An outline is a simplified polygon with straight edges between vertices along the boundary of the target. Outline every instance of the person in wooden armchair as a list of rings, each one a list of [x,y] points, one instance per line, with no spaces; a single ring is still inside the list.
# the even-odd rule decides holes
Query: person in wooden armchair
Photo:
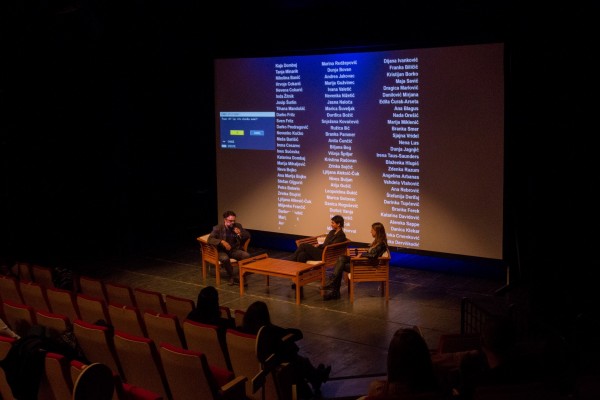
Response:
[[[377,264],[379,256],[380,258],[387,250],[387,237],[384,225],[379,222],[374,222],[371,227],[371,234],[374,239],[366,251],[358,253],[358,249],[354,256],[372,259],[375,266]],[[332,300],[340,298],[340,289],[343,273],[344,271],[349,272],[350,270],[350,256],[344,255],[339,257],[332,276],[321,289],[330,291],[324,295],[324,300]]]
[[[336,215],[331,218],[331,228],[324,239],[324,241],[315,245],[308,243],[302,243],[295,251],[292,256],[292,261],[305,262],[309,260],[321,260],[325,246],[346,241],[346,236],[343,230],[344,224],[344,219],[341,215]]]
[[[218,252],[219,260],[227,272],[229,279],[229,285],[239,284],[239,279],[234,277],[233,270],[230,260],[232,258],[238,261],[249,257],[249,253],[243,250],[243,246],[246,241],[250,239],[250,234],[240,223],[236,222],[236,213],[233,211],[225,211],[223,214],[223,224],[215,225],[208,238],[208,242],[213,245],[217,246]]]

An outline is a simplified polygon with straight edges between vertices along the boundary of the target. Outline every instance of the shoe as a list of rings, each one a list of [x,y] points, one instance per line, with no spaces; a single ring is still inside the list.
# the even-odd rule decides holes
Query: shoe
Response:
[[[239,286],[239,282],[240,283],[238,278],[231,278],[228,283],[229,286]],[[247,286],[246,282],[245,285],[246,286]]]
[[[325,367],[323,364],[319,364],[318,369],[319,376],[322,383],[328,382],[330,374],[331,370],[331,366],[329,366]]]
[[[333,284],[334,284],[333,280],[328,280],[325,285],[320,287],[320,290],[329,290],[333,289]]]
[[[330,300],[335,300],[340,299],[340,292],[335,290],[326,294],[323,298],[323,300],[327,301]]]
[[[329,376],[331,371],[331,366],[325,367],[324,364],[319,364],[317,368],[316,379],[310,383],[316,396],[320,399],[321,392],[321,388],[322,384],[323,384],[329,380]]]

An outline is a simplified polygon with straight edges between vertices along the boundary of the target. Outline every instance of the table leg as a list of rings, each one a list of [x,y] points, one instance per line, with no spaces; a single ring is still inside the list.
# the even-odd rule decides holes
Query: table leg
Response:
[[[239,273],[240,277],[239,278],[240,292],[240,296],[243,296],[244,294],[244,290],[245,286],[244,281],[244,277],[245,275],[242,269],[240,267]]]
[[[294,280],[293,278],[293,281],[296,285],[296,304],[299,305],[301,301],[301,288],[299,284],[299,277],[298,274]]]

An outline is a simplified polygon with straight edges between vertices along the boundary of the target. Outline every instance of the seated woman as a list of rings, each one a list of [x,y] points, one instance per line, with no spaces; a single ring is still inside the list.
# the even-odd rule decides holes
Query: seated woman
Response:
[[[223,318],[221,315],[218,290],[212,286],[208,286],[201,289],[198,295],[195,309],[189,312],[186,319],[205,324],[216,325],[218,328],[219,339],[222,347],[226,347],[226,339],[225,335],[228,328],[235,328],[235,322],[233,318]]]
[[[326,367],[322,364],[315,368],[309,359],[299,354],[299,348],[295,341],[302,339],[303,335],[299,329],[291,328],[284,328],[276,325],[271,322],[269,310],[266,303],[262,301],[254,301],[247,309],[244,315],[242,328],[243,332],[256,335],[261,327],[265,327],[261,333],[264,337],[258,345],[257,351],[259,358],[263,361],[272,354],[278,355],[280,362],[288,362],[293,366],[299,397],[309,399],[319,394],[321,385],[327,381],[331,370],[331,366]],[[291,335],[291,340],[283,340],[287,335]]]
[[[377,259],[383,255],[387,250],[387,237],[385,229],[382,223],[378,222],[372,223],[371,234],[374,239],[367,251],[357,255],[357,256],[371,259],[376,266],[377,263]],[[350,256],[340,256],[335,266],[333,275],[322,289],[331,291],[324,296],[324,300],[340,299],[340,289],[343,272],[350,272]]]

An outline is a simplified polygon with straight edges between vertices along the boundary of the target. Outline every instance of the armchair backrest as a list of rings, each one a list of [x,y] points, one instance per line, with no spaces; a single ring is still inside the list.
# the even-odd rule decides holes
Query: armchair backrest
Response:
[[[322,262],[324,262],[324,268],[334,267],[339,257],[346,254],[346,250],[348,246],[351,241],[347,239],[346,241],[325,246],[322,257]]]
[[[218,252],[217,247],[209,243],[208,241],[209,234],[204,235],[197,238],[201,248],[201,254],[203,262],[208,262],[214,265],[218,265],[219,261],[218,260]]]

